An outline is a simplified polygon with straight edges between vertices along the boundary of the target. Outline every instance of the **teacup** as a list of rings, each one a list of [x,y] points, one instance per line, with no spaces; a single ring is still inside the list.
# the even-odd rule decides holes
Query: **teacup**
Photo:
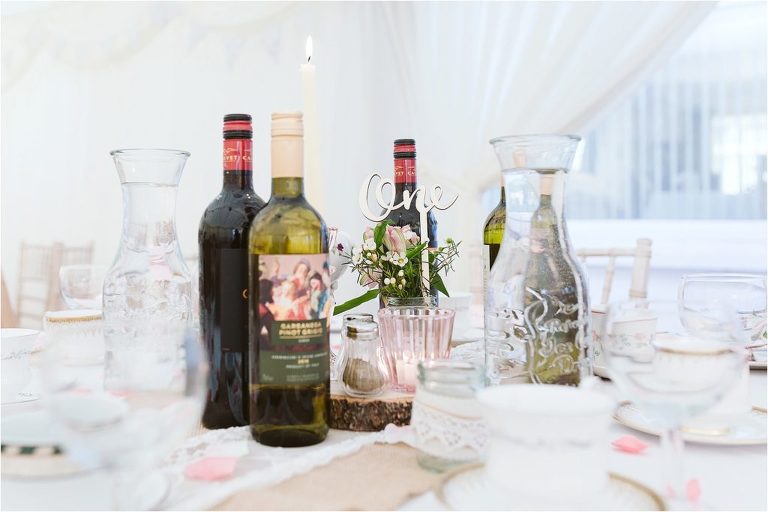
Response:
[[[606,467],[607,447],[605,441],[613,407],[612,399],[602,393],[571,387],[528,384],[512,384],[483,389],[477,396],[491,434],[485,471],[485,476],[492,487],[504,491],[503,495],[546,496],[554,495],[576,497],[600,491],[608,482]]]
[[[104,363],[105,345],[103,330],[103,316],[100,310],[83,309],[79,310],[47,311],[44,316],[44,330],[46,339],[52,350],[68,364],[76,366],[97,364]]]
[[[661,333],[656,335],[654,342],[655,352],[653,363],[656,374],[664,379],[677,382],[681,385],[691,388],[703,388],[716,385],[719,380],[729,373],[725,365],[732,365],[732,345],[727,343],[671,334]],[[751,408],[749,389],[749,370],[745,358],[744,366],[736,382],[720,401],[705,414],[687,423],[691,430],[715,433],[728,425],[730,416],[749,412]]]
[[[658,318],[653,311],[645,309],[627,309],[616,311],[613,315],[608,330],[603,337],[603,348],[610,350],[612,354],[629,357],[639,362],[650,362],[654,355],[654,351],[652,343],[656,334]]]
[[[3,403],[13,402],[18,400],[19,393],[25,389],[31,380],[30,355],[39,331],[30,329],[10,328],[2,328],[0,332],[0,346],[2,357],[1,371],[2,375],[2,390],[0,397]]]
[[[591,322],[593,349],[593,363],[595,367],[605,368],[606,364],[603,353],[603,345],[605,334],[607,315],[607,307],[603,305],[596,305],[591,308]]]

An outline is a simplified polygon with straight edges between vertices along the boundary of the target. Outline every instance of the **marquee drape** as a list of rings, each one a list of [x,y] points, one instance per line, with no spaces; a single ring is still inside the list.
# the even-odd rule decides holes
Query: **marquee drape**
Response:
[[[714,2],[397,2],[325,3],[163,2],[4,4],[2,14],[2,263],[12,288],[19,241],[95,240],[98,260],[109,262],[119,234],[119,188],[107,152],[117,146],[178,146],[193,152],[181,184],[178,219],[182,247],[187,254],[196,253],[196,231],[200,213],[219,188],[220,116],[239,109],[255,114],[256,188],[268,196],[268,114],[273,110],[302,108],[298,68],[304,57],[304,40],[311,32],[315,41],[323,171],[326,177],[323,193],[335,197],[324,214],[329,223],[357,233],[366,222],[356,211],[357,190],[364,176],[373,169],[391,172],[391,139],[410,135],[417,139],[420,180],[428,184],[439,182],[462,197],[454,208],[440,217],[440,233],[465,240],[468,254],[478,242],[483,213],[478,209],[479,192],[497,179],[498,168],[487,140],[493,136],[512,133],[578,131],[679,44],[712,8]],[[462,264],[450,282],[456,288],[468,288],[471,264]],[[342,286],[341,293],[354,293],[350,282]]]

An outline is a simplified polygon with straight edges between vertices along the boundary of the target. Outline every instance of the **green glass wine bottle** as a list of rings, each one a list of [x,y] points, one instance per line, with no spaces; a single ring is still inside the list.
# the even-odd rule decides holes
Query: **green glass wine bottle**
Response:
[[[501,186],[500,200],[496,207],[489,214],[485,222],[483,233],[483,290],[485,291],[489,274],[500,248],[505,228],[506,216],[506,199],[503,180]]]
[[[576,263],[570,261],[566,255],[571,253],[570,247],[564,247],[563,243],[568,244],[565,224],[554,210],[552,198],[553,190],[562,189],[565,172],[559,169],[536,169],[540,176],[541,189],[538,208],[533,212],[530,224],[530,254],[525,273],[525,320],[530,329],[527,347],[528,370],[533,383],[578,385],[580,381],[580,363],[584,349],[579,342],[583,322],[579,318],[579,293],[584,285]]]
[[[303,125],[301,113],[274,113],[272,117],[271,163],[272,167],[272,195],[268,203],[254,218],[249,231],[250,369],[250,426],[252,435],[259,443],[272,446],[306,446],[322,442],[327,436],[330,398],[329,338],[327,320],[331,306],[328,255],[328,234],[324,221],[306,200],[303,193]]]

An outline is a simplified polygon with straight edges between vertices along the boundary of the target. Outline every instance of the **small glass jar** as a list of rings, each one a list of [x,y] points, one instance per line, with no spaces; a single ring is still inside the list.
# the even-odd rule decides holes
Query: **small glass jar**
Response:
[[[367,397],[380,395],[389,383],[386,370],[381,357],[379,333],[377,323],[363,320],[357,320],[348,322],[345,328],[345,336],[347,340],[339,367],[338,379],[345,393],[354,397]]]
[[[412,408],[411,425],[419,452],[417,459],[422,467],[432,471],[441,472],[460,465],[476,462],[482,459],[488,438],[488,430],[482,416],[479,404],[475,398],[476,392],[484,386],[483,369],[479,366],[465,361],[443,360],[432,360],[418,363],[418,382]]]
[[[105,346],[102,314],[101,310],[64,310],[46,312],[44,319],[44,328],[46,343],[57,346],[66,362],[71,365],[83,365],[100,364],[104,362]]]
[[[344,348],[347,342],[346,329],[348,324],[353,321],[374,322],[373,315],[368,313],[349,313],[342,316],[343,318],[341,332],[341,341],[337,353],[331,352],[330,358],[331,372],[331,380],[339,381],[339,369],[343,356]]]

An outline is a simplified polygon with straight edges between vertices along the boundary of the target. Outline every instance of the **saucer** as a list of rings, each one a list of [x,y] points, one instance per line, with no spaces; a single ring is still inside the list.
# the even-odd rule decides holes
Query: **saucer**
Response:
[[[7,416],[2,419],[2,472],[4,476],[25,477],[46,477],[73,474],[86,470],[64,455],[61,446],[61,441],[54,435],[51,427],[52,419],[46,410],[36,410]]]
[[[484,476],[483,466],[475,465],[458,471],[444,480],[435,490],[436,497],[447,510],[667,510],[665,502],[659,495],[644,485],[625,477],[610,473],[606,486],[600,491],[583,497],[559,496],[557,492],[544,496],[522,496],[517,493],[512,493],[494,486]]]
[[[606,366],[593,365],[593,371],[594,375],[602,378],[610,380]],[[766,361],[755,361],[751,360],[748,362],[750,370],[764,370],[768,369]]]
[[[17,404],[34,401],[39,399],[40,395],[37,393],[25,391],[17,393],[15,397],[8,401],[3,401],[1,405],[6,405]]]
[[[701,433],[692,429],[687,431],[683,426],[682,437],[687,442],[716,445],[757,445],[766,444],[767,418],[766,409],[753,407],[751,412],[734,416],[729,426],[711,434]],[[623,425],[635,430],[651,435],[660,436],[661,429],[657,422],[645,416],[640,409],[630,402],[623,402],[615,411],[614,418]]]

